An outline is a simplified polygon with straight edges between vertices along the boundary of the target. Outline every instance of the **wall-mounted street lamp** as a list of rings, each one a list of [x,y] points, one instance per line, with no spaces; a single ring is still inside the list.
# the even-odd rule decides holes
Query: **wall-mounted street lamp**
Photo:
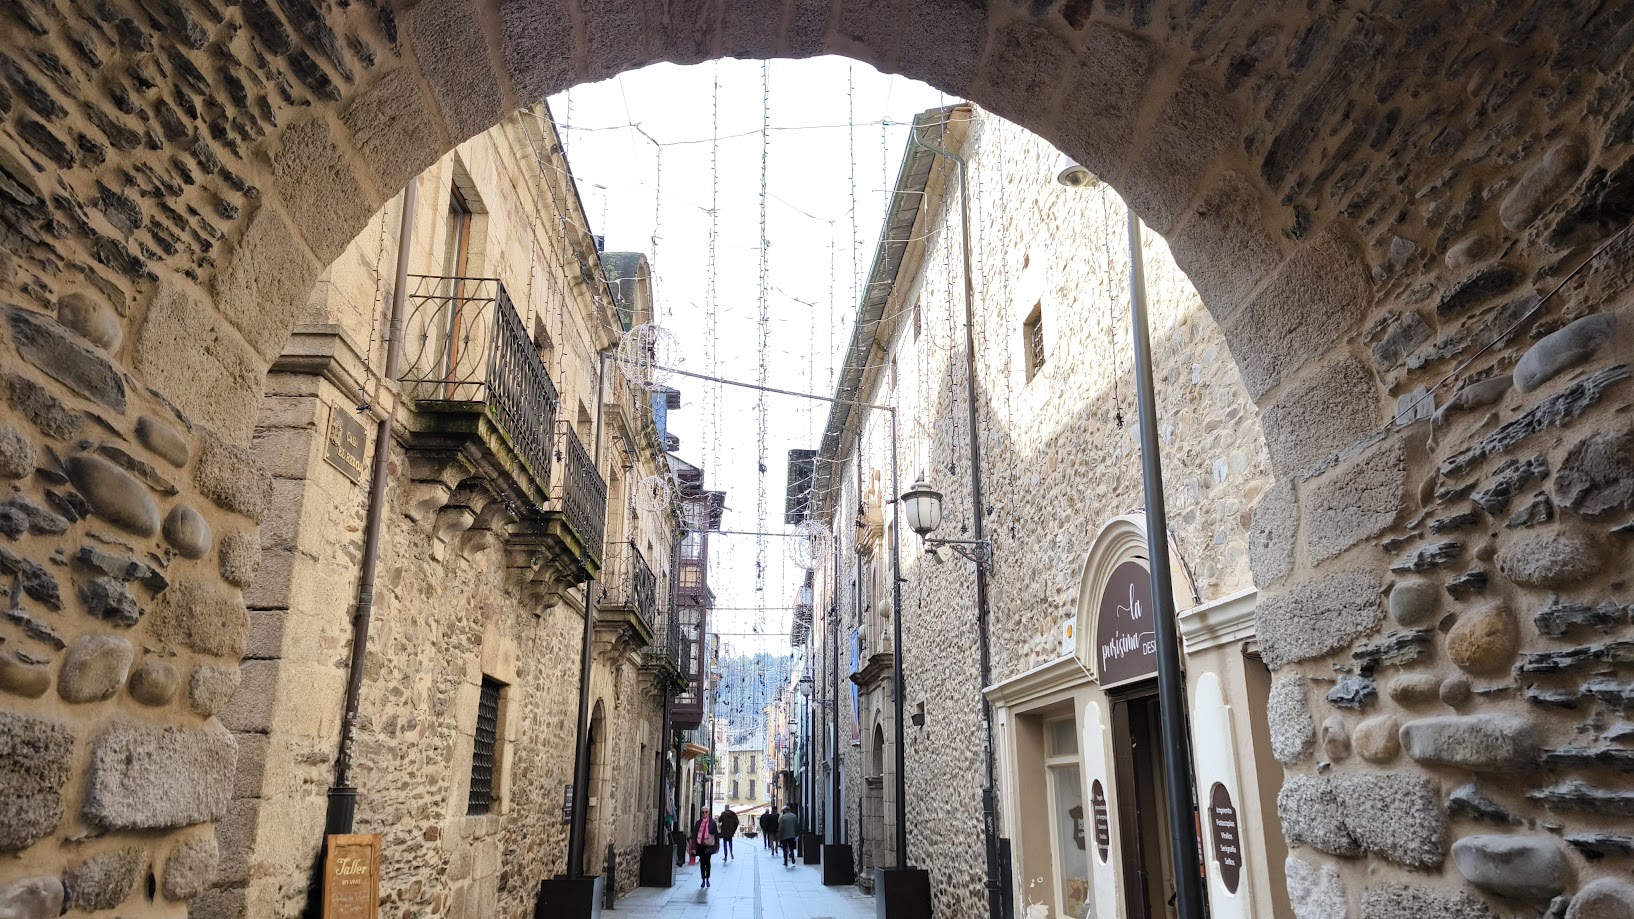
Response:
[[[942,518],[943,495],[922,479],[901,495],[906,520],[912,530],[924,539],[927,552],[937,553],[940,560],[939,550],[946,548],[973,562],[983,571],[990,571],[992,566],[992,540],[984,538],[973,540],[931,538],[927,535],[939,528]]]

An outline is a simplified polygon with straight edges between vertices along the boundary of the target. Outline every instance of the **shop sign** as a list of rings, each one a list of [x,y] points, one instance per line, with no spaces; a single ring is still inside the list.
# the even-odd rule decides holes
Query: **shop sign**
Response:
[[[1104,864],[1108,861],[1110,842],[1110,819],[1107,799],[1101,782],[1097,779],[1092,782],[1092,803],[1096,848],[1099,861]]]
[[[1221,880],[1228,892],[1235,894],[1238,890],[1243,863],[1242,845],[1238,815],[1228,791],[1222,783],[1215,782],[1211,789],[1209,801],[1209,823],[1212,829],[1214,857],[1218,866]]]
[[[375,834],[360,835],[328,835],[325,864],[322,919],[379,919],[379,869],[381,836]]]
[[[1131,560],[1122,563],[1113,571],[1101,595],[1097,615],[1095,635],[1096,671],[1102,688],[1114,686],[1155,675],[1157,671],[1157,651],[1151,604],[1152,591],[1149,572],[1141,562]]]
[[[573,797],[574,789],[572,783],[564,785],[562,816],[561,821],[563,825],[571,824],[573,816]]]
[[[344,474],[354,483],[360,482],[364,469],[364,446],[366,439],[364,426],[347,411],[331,404],[326,439],[325,460]]]

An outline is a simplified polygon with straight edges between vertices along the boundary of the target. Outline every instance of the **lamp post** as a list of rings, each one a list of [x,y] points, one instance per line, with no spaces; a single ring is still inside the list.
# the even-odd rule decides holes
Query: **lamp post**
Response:
[[[945,548],[975,563],[984,571],[992,570],[992,544],[990,539],[984,538],[971,540],[932,538],[928,535],[940,527],[943,514],[943,495],[922,479],[901,496],[908,525],[915,533],[923,538],[928,552],[943,560],[939,550]]]

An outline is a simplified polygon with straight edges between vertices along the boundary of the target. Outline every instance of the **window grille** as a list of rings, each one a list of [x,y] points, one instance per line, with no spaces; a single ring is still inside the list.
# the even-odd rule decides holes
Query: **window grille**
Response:
[[[1041,301],[1035,305],[1023,326],[1023,345],[1025,349],[1026,377],[1029,382],[1043,369],[1047,357],[1042,319],[1042,305]]]
[[[494,798],[493,790],[497,749],[497,732],[500,695],[504,684],[484,676],[481,687],[475,735],[467,814],[472,816],[489,814],[492,809]]]

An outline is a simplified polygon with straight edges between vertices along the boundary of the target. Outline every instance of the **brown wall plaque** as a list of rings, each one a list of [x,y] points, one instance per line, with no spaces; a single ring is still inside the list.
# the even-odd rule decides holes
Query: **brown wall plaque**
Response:
[[[1098,682],[1103,688],[1118,685],[1153,675],[1157,672],[1156,644],[1151,599],[1150,574],[1141,562],[1130,560],[1122,563],[1113,571],[1101,595],[1096,621],[1095,648]]]
[[[1221,783],[1215,782],[1210,792],[1208,821],[1212,829],[1214,856],[1219,868],[1221,879],[1228,892],[1235,894],[1238,890],[1243,863],[1241,832],[1237,812],[1226,788]]]
[[[327,837],[327,852],[325,863],[322,919],[379,919],[379,887],[380,835],[331,835]]]
[[[328,463],[341,471],[355,484],[361,480],[365,465],[364,449],[367,438],[363,424],[352,417],[350,412],[338,406],[331,405],[327,431],[324,457]]]
[[[1108,803],[1101,782],[1097,779],[1092,782],[1092,803],[1095,839],[1098,859],[1104,865],[1108,860],[1110,841],[1110,821]]]

